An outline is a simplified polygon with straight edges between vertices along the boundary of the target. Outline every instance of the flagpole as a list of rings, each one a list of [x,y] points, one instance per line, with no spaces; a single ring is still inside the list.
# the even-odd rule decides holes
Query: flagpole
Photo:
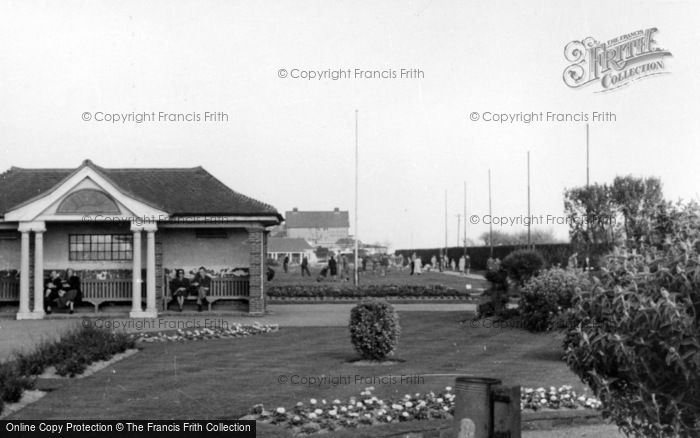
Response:
[[[354,223],[355,232],[354,253],[354,283],[357,287],[359,284],[359,273],[358,269],[359,261],[359,242],[358,219],[358,178],[359,158],[358,135],[358,111],[356,108],[355,113],[355,190]]]

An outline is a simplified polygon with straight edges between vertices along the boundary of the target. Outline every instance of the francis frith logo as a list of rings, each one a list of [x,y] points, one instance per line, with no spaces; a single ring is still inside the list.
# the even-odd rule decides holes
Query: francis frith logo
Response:
[[[570,42],[565,47],[564,53],[567,61],[572,63],[564,70],[563,79],[566,85],[572,88],[577,88],[598,83],[601,89],[596,92],[607,92],[628,85],[632,82],[650,76],[667,73],[664,57],[672,56],[671,52],[658,47],[654,38],[657,28],[649,28],[621,35],[605,42],[600,42],[591,37]]]

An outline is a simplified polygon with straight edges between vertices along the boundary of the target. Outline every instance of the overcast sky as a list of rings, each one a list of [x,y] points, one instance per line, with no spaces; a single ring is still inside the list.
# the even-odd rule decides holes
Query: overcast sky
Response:
[[[625,174],[660,177],[667,198],[698,199],[700,176],[700,79],[700,5],[692,1],[400,1],[114,1],[52,2],[0,0],[0,167],[77,167],[85,157],[104,167],[171,167],[202,166],[235,190],[275,206],[281,213],[296,206],[301,210],[354,209],[355,109],[359,110],[360,187],[359,234],[364,242],[389,241],[394,248],[444,245],[444,191],[448,192],[449,244],[457,244],[457,214],[462,213],[463,181],[468,183],[468,216],[488,214],[487,171],[491,168],[494,216],[526,215],[526,151],[531,150],[532,214],[563,215],[563,189],[585,183],[585,122],[502,124],[470,120],[470,114],[533,112],[580,113],[613,112],[617,121],[591,123],[591,181],[606,182]],[[602,41],[656,26],[655,43],[674,55],[663,59],[668,74],[652,76],[609,93],[595,93],[600,87],[569,88],[562,81],[565,44],[591,36]],[[96,122],[97,113],[162,113],[224,112],[228,122]],[[399,75],[401,69],[422,69],[422,78],[311,80],[289,77],[297,70],[393,70]],[[473,239],[489,228],[482,223],[468,226]],[[559,237],[566,237],[567,226],[551,226]],[[515,232],[523,227],[495,228]]]

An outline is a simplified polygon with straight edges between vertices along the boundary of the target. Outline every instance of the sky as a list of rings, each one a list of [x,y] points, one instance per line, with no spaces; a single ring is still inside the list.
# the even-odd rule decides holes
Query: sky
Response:
[[[448,245],[457,245],[457,215],[464,212],[464,182],[467,186],[468,238],[475,240],[488,229],[488,170],[491,174],[493,216],[517,218],[527,214],[526,155],[530,150],[531,215],[563,217],[563,190],[586,183],[586,122],[499,123],[483,120],[487,113],[615,114],[614,121],[590,121],[590,182],[611,182],[616,175],[659,176],[667,199],[700,199],[699,90],[700,5],[692,1],[400,1],[69,1],[65,2],[0,0],[0,167],[76,167],[87,157],[102,167],[204,167],[234,190],[271,204],[280,211],[347,209],[354,220],[355,114],[358,110],[359,191],[358,228],[350,227],[364,242],[386,242],[394,248],[444,246],[446,209]],[[573,89],[563,84],[564,48],[571,41],[592,37],[601,42],[648,27],[656,29],[655,44],[673,54],[663,58],[665,74],[653,75],[610,92],[598,93],[598,84]],[[110,114],[155,113],[199,116],[200,120],[109,121]],[[301,78],[309,72],[349,70],[385,72],[385,77]],[[534,225],[566,239],[567,225]],[[206,112],[226,114],[227,121],[203,121]],[[494,229],[516,233],[525,227],[517,225],[494,225]],[[401,69],[421,71],[413,78],[400,78]]]

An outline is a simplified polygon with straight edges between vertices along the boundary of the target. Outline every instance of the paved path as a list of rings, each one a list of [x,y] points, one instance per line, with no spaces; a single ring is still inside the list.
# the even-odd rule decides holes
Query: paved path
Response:
[[[7,358],[16,350],[25,349],[45,339],[54,338],[67,329],[87,321],[98,326],[108,326],[121,328],[131,332],[144,331],[161,331],[192,327],[217,326],[229,326],[236,323],[251,324],[258,322],[264,324],[277,324],[283,327],[300,327],[345,326],[348,322],[350,311],[354,304],[300,304],[268,305],[268,314],[256,317],[243,315],[196,313],[170,313],[155,319],[129,319],[123,315],[106,315],[84,319],[77,317],[59,317],[51,319],[16,321],[9,316],[0,320],[0,360]],[[433,303],[418,304],[394,304],[398,311],[450,311],[473,312],[477,305],[470,303]]]

